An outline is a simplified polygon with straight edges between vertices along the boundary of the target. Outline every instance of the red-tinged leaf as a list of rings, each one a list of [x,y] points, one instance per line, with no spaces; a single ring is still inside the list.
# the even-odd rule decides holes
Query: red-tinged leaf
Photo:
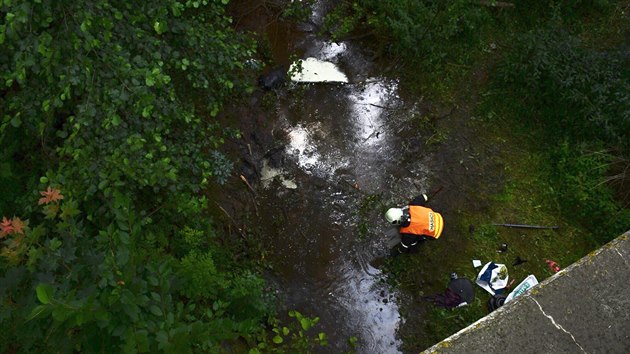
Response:
[[[26,223],[23,221],[18,217],[14,217],[11,222],[14,229],[14,232],[20,234],[24,234],[24,227],[26,227]]]
[[[3,217],[3,219],[1,223],[0,224],[0,231],[1,231],[6,234],[9,234],[14,231],[14,227],[11,221],[5,217]]]
[[[46,204],[60,200],[64,198],[65,197],[61,194],[59,189],[53,189],[49,186],[46,191],[41,191],[40,194],[45,197],[39,199],[38,204]]]

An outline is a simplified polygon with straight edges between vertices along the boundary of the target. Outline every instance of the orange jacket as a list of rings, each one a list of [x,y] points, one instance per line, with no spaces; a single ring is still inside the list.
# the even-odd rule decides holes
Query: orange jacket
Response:
[[[403,233],[428,236],[436,239],[439,238],[443,230],[443,217],[438,213],[433,211],[432,209],[420,206],[410,205],[409,207],[410,221],[410,225],[400,228],[400,233]]]

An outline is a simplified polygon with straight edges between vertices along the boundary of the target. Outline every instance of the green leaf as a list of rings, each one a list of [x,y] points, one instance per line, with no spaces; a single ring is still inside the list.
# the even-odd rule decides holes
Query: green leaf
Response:
[[[58,306],[60,307],[55,307],[52,312],[52,316],[55,321],[62,322],[66,320],[71,313],[71,310],[68,309],[64,307]]]
[[[148,332],[145,330],[140,330],[136,332],[136,340],[139,352],[149,352],[149,345]]]
[[[305,330],[307,330],[311,328],[311,321],[309,319],[305,318],[301,318],[300,321],[301,327]]]
[[[62,243],[63,242],[56,238],[53,238],[50,240],[49,247],[52,251],[55,251],[61,247]]]
[[[65,219],[73,217],[79,214],[80,212],[78,209],[78,202],[75,201],[71,199],[67,201],[60,207],[62,212],[60,216],[63,219]]]
[[[12,118],[11,123],[12,126],[18,128],[21,124],[22,123],[20,118],[17,115]]]
[[[59,205],[57,204],[50,204],[45,206],[44,205],[43,211],[47,219],[54,219],[56,216],[59,210]]]
[[[155,305],[151,305],[150,308],[151,313],[155,315],[160,317],[163,316],[163,312],[162,311],[159,307]]]
[[[167,28],[167,26],[166,22],[162,21],[155,21],[153,27],[156,33],[161,34],[165,32]]]
[[[52,298],[53,293],[53,289],[50,285],[41,283],[43,284],[39,284],[36,288],[36,292],[38,300],[43,304],[49,304]]]
[[[273,338],[273,342],[276,344],[281,344],[283,342],[283,338],[281,336],[277,335]]]
[[[38,305],[33,309],[27,318],[26,321],[30,321],[39,317],[43,315],[49,308],[48,306],[44,305]]]

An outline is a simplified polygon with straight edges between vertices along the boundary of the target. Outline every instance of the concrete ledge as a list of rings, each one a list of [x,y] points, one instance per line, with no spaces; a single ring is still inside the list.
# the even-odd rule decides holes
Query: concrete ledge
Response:
[[[624,234],[549,278],[530,290],[527,294],[521,296],[457,333],[428,349],[423,353],[630,353],[630,230]]]

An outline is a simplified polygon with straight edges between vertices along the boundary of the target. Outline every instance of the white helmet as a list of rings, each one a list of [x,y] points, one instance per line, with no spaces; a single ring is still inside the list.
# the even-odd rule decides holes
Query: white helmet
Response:
[[[385,213],[385,217],[388,222],[392,224],[397,225],[401,223],[401,219],[403,215],[403,210],[400,208],[391,208]]]

